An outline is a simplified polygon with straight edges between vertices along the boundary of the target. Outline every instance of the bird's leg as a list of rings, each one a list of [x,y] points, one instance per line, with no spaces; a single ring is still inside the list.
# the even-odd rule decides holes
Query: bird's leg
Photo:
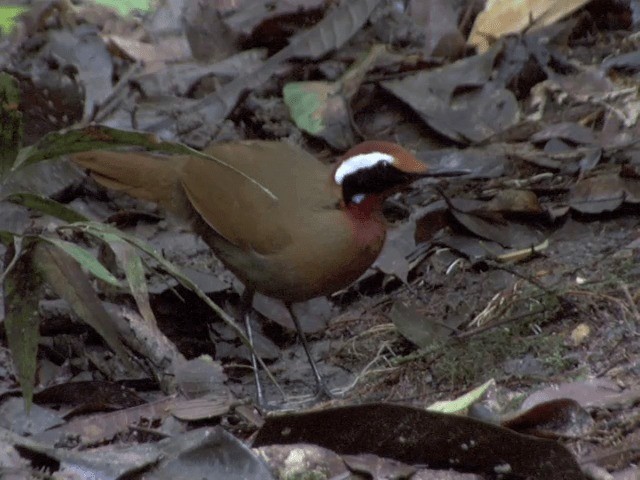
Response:
[[[320,374],[316,364],[312,357],[306,338],[298,319],[290,304],[287,303],[286,306],[292,318],[307,357],[312,369],[313,374],[315,378],[317,391],[317,397],[330,399],[333,398],[333,394],[326,384],[323,378]]]
[[[251,324],[251,318],[253,298],[255,293],[253,289],[246,287],[241,299],[241,312],[244,322],[248,340],[251,346],[251,362],[254,374],[256,389],[256,397],[258,405],[261,407],[265,405],[263,389],[260,381],[258,360],[256,355]]]

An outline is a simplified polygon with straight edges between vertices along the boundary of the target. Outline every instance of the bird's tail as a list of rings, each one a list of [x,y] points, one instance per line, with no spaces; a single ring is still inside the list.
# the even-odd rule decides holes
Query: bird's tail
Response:
[[[70,155],[71,160],[80,166],[89,170],[93,178],[100,184],[110,189],[120,191],[137,198],[155,202],[168,209],[173,211],[179,184],[179,177],[180,157],[171,156],[165,157],[148,153],[134,152],[100,151],[91,151]]]

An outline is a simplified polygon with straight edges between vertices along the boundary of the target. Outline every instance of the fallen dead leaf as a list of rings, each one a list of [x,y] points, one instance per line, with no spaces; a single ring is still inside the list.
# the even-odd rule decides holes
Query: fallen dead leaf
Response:
[[[485,52],[499,38],[508,34],[521,33],[527,30],[535,30],[552,24],[587,4],[591,0],[488,0],[483,11],[477,16],[468,39],[469,44],[476,47],[479,52]]]

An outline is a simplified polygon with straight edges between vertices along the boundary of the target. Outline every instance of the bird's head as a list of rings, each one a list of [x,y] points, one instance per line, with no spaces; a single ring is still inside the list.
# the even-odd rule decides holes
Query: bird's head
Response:
[[[342,198],[345,206],[361,203],[369,198],[374,197],[380,201],[385,197],[418,178],[427,175],[427,166],[415,158],[415,156],[399,145],[391,142],[381,141],[365,141],[353,147],[342,156],[333,174],[333,181],[342,189]]]

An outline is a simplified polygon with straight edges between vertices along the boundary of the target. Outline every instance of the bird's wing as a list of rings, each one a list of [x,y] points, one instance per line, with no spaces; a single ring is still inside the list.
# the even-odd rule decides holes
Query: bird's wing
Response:
[[[317,204],[317,192],[325,187],[328,176],[328,169],[310,154],[299,148],[283,142],[251,141],[214,145],[205,151],[220,162],[190,155],[181,168],[181,183],[192,206],[209,226],[228,241],[244,250],[264,254],[270,254],[280,251],[290,245],[298,223],[296,219]]]

